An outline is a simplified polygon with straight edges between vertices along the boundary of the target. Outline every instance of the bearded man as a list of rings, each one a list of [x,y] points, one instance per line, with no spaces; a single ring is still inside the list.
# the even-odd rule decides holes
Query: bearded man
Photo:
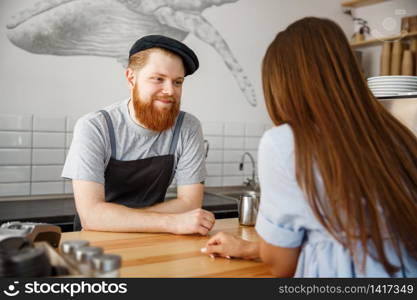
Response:
[[[197,70],[199,65],[197,57],[191,49],[179,41],[160,35],[144,36],[135,42],[129,52],[129,63],[125,73],[130,92],[130,98],[107,107],[100,111],[88,114],[78,120],[74,129],[73,138],[61,177],[72,179],[77,213],[74,222],[74,230],[89,230],[123,232],[168,232],[176,234],[190,234],[197,233],[206,235],[214,225],[215,219],[212,213],[201,209],[206,174],[203,138],[201,125],[197,118],[188,113],[180,111],[180,103],[184,78]],[[164,201],[166,191],[175,176],[177,187],[177,198],[169,201]]]

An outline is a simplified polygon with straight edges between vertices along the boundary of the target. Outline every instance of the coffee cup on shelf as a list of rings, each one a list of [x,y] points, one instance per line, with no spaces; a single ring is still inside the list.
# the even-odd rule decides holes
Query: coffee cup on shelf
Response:
[[[381,55],[381,66],[380,75],[383,76],[390,75],[391,59],[391,45],[392,43],[388,41],[385,41],[383,44]]]
[[[413,59],[413,53],[409,50],[405,50],[403,54],[402,63],[402,69],[401,74],[404,75],[409,76],[413,76],[414,72]]]
[[[402,58],[403,52],[403,46],[401,40],[397,40],[393,42],[391,61],[390,75],[401,75]]]

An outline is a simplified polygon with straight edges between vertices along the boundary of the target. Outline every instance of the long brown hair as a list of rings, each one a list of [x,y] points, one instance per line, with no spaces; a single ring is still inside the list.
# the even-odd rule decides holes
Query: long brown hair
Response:
[[[315,215],[332,236],[348,248],[356,263],[362,262],[361,269],[366,265],[366,253],[377,259],[391,275],[399,269],[389,261],[384,248],[384,239],[389,238],[401,262],[402,244],[411,256],[417,259],[417,238],[413,237],[417,232],[417,139],[414,134],[390,114],[372,95],[342,29],[335,22],[325,19],[308,17],[291,24],[287,29],[279,33],[269,47],[265,55],[262,68],[263,88],[268,112],[275,125],[286,123],[290,125],[294,133],[297,182],[303,190]],[[319,185],[323,185],[325,196],[319,196]],[[358,244],[362,246],[365,255],[361,256],[357,249]],[[319,172],[322,183],[316,177]]]

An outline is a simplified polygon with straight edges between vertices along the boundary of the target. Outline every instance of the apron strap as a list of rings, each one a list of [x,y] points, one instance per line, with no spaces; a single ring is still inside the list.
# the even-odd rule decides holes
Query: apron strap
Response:
[[[169,153],[169,154],[174,155],[176,150],[179,138],[179,134],[181,129],[185,113],[186,112],[180,111],[179,115],[178,116],[176,124],[171,142]]]
[[[174,162],[172,168],[171,177],[169,183],[170,186],[172,182],[175,174],[175,169],[176,164],[175,159],[175,150],[176,150],[179,138],[180,132],[185,114],[185,112],[181,111],[180,112],[177,119],[176,125],[174,130],[173,139],[172,137],[169,153],[170,154],[174,156]]]
[[[107,125],[110,139],[111,149],[111,157],[115,159],[116,157],[116,145],[115,138],[114,129],[112,121],[108,112],[104,110],[101,110],[98,112],[102,113],[105,118]]]

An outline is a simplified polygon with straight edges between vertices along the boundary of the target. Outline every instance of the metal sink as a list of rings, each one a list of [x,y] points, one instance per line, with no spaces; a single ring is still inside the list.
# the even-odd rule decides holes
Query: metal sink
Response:
[[[237,198],[232,197],[216,193],[204,192],[204,196],[202,208],[214,213],[216,218],[228,218],[237,217]],[[166,195],[165,199],[172,199],[176,198],[176,192],[170,191]]]
[[[236,200],[239,200],[241,196],[248,194],[252,195],[256,195],[259,199],[260,193],[255,191],[249,190],[244,190],[240,191],[231,191],[221,192],[217,194],[225,197],[232,198]]]
[[[229,200],[239,200],[241,196],[245,195],[246,194],[254,195],[255,194],[258,198],[261,194],[257,191],[242,189],[243,190],[238,190],[234,189],[234,190],[227,191],[211,192],[204,192],[204,199],[206,200],[215,198]],[[172,199],[176,198],[176,192],[167,192],[166,196],[164,197],[167,199]]]
[[[215,214],[216,219],[223,218],[232,218],[238,216],[238,211],[237,200],[233,198],[226,196],[214,193],[205,192],[203,202],[202,208],[212,212]]]

